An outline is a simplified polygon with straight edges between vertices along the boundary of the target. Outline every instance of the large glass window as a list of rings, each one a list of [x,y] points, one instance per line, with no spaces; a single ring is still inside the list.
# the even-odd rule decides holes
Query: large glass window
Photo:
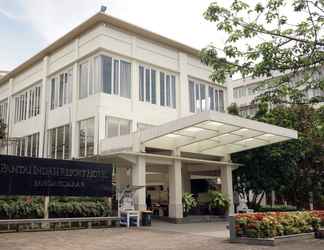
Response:
[[[71,139],[70,138],[70,132],[71,128],[70,125],[65,125],[60,127],[54,128],[49,130],[48,137],[49,138],[48,143],[48,149],[49,157],[55,159],[70,159],[71,152],[70,151],[71,148],[70,143]]]
[[[16,95],[15,98],[15,102],[14,121],[15,123],[21,121],[25,120],[28,118],[34,117],[40,114],[40,108],[41,92],[41,88],[39,85],[31,88]]]
[[[19,138],[16,143],[16,155],[19,156],[38,157],[39,155],[39,133],[36,133],[31,135]]]
[[[173,75],[167,74],[163,72],[160,72],[160,102],[161,106],[167,106],[172,108],[176,108],[176,77]]]
[[[131,120],[124,119],[115,117],[107,116],[106,119],[106,137],[113,137],[123,135],[130,134],[131,130],[132,122]]]
[[[73,73],[72,69],[68,69],[51,78],[50,85],[50,92],[51,90],[50,97],[50,108],[53,109],[60,107],[69,103],[71,103],[72,99],[72,87]],[[81,92],[81,87],[80,90]]]
[[[206,83],[199,82],[194,80],[189,80],[189,108],[190,112],[202,112],[207,110],[211,110],[224,112],[224,90],[222,90],[214,86],[211,86]]]
[[[245,86],[241,86],[243,87],[237,87],[233,89],[233,96],[235,99],[245,97],[246,95],[247,87]],[[250,91],[249,89],[249,93],[250,95]],[[252,91],[251,94],[253,94]]]
[[[123,97],[130,98],[131,96],[131,64],[123,60],[115,59],[111,57],[107,56],[99,56],[95,58],[95,81],[97,81],[95,85],[95,89],[104,92],[104,93],[118,95]]]
[[[79,156],[82,157],[86,157],[93,156],[94,154],[94,118],[90,118],[90,119],[80,121],[79,126]]]
[[[143,66],[139,66],[139,100],[149,102],[153,104],[156,104],[156,70],[150,68],[146,68]]]

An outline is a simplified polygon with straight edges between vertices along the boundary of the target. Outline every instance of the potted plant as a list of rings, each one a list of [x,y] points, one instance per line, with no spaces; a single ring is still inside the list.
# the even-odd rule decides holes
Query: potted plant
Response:
[[[188,216],[191,209],[196,207],[197,206],[197,202],[195,198],[194,198],[192,193],[185,192],[183,195],[182,199],[183,205],[183,213],[184,217]]]
[[[208,193],[208,204],[210,213],[216,215],[224,215],[228,209],[230,204],[230,202],[228,198],[222,193],[217,191],[211,190],[209,190]]]

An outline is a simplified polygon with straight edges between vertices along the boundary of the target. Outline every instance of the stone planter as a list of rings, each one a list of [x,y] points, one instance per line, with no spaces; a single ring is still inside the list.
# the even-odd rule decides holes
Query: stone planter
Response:
[[[314,233],[301,233],[303,234],[298,234],[292,235],[282,236],[271,238],[252,238],[242,237],[238,237],[234,239],[230,239],[231,244],[232,243],[238,243],[252,245],[272,246],[274,246],[278,245],[282,243],[286,243],[293,242],[299,240],[311,239],[314,238]]]

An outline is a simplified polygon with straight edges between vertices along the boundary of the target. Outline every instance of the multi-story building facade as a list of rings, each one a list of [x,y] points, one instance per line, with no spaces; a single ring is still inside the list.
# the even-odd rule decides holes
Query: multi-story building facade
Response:
[[[173,218],[182,218],[181,194],[183,190],[190,190],[189,166],[185,171],[182,164],[192,164],[190,170],[200,172],[205,168],[210,175],[212,169],[217,169],[215,178],[222,177],[222,189],[232,198],[231,169],[237,165],[224,160],[232,152],[296,137],[296,132],[251,121],[244,121],[224,114],[228,103],[226,87],[210,81],[209,77],[211,70],[201,63],[198,50],[102,13],[98,13],[6,75],[0,81],[0,117],[5,121],[10,145],[2,148],[2,152],[21,156],[44,157],[59,159],[90,159],[94,156],[104,156],[104,160],[116,162],[118,166],[124,166],[117,173],[119,182],[129,183],[129,173],[127,169],[133,169],[130,184],[140,186],[152,184],[161,186],[168,185],[169,195],[169,216]],[[145,188],[137,193],[137,208],[145,208]],[[154,165],[161,174],[158,179],[155,171],[149,170]],[[191,154],[184,158],[182,152],[185,147]],[[184,130],[182,133],[168,130],[171,129]],[[214,141],[208,141],[215,136],[220,138]],[[258,127],[259,132],[253,132],[253,127]],[[203,151],[201,147],[199,143],[205,143]],[[195,112],[202,115],[192,116]],[[219,125],[224,129],[215,129]],[[268,134],[277,131],[276,135]]]
[[[246,78],[244,79],[231,80],[226,83],[226,85],[228,92],[228,104],[236,103],[240,110],[240,115],[244,117],[252,117],[256,114],[257,110],[257,105],[253,102],[258,95],[262,93],[262,86],[260,89],[260,81],[264,80],[266,79],[258,79]],[[308,89],[305,93],[305,98],[309,100],[315,97],[324,97],[324,91],[320,89]],[[319,73],[314,73],[313,77],[318,78],[324,78],[324,69]],[[316,106],[322,105],[324,103],[320,103]],[[298,80],[298,75],[295,79]]]

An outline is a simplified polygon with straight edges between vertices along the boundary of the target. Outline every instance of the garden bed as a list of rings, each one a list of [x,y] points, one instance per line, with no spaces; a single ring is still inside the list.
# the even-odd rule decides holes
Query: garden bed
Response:
[[[292,241],[311,237],[314,238],[314,232],[324,225],[324,211],[306,211],[302,212],[277,212],[261,213],[239,214],[230,218],[230,242],[263,245],[275,245],[282,242]]]

